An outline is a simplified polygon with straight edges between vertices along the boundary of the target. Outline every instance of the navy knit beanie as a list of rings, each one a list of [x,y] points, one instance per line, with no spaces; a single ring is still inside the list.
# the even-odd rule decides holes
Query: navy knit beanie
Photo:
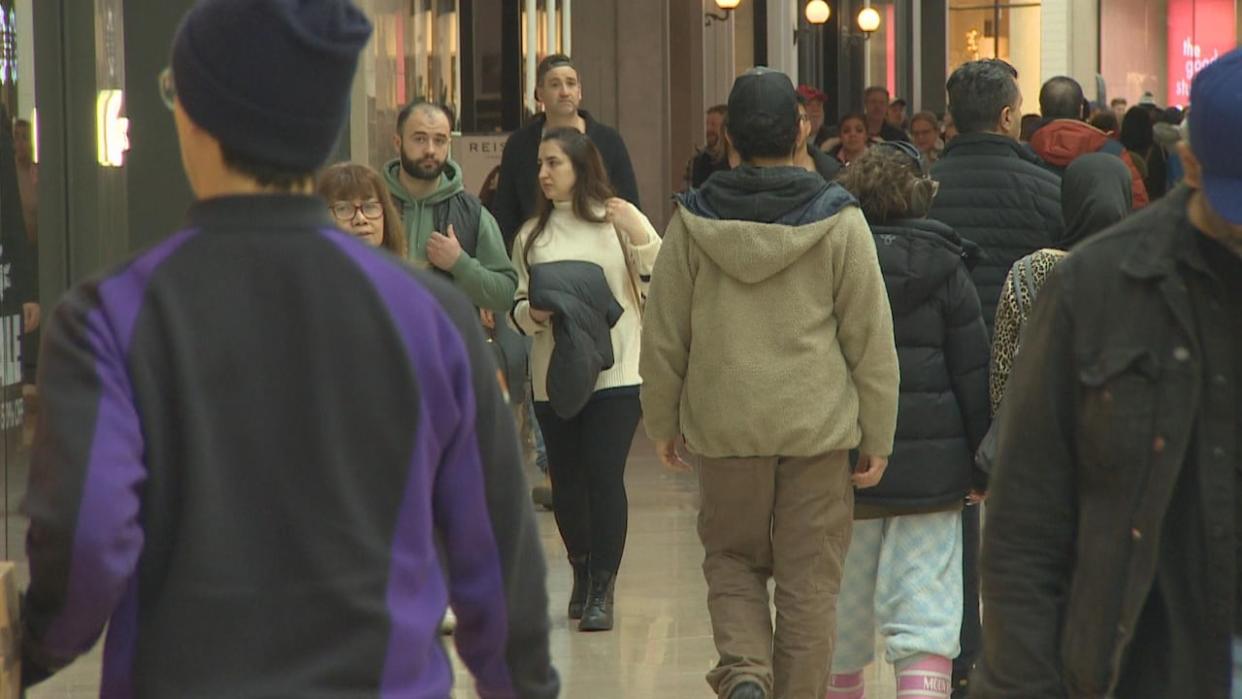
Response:
[[[363,13],[348,0],[201,0],[186,15],[173,42],[172,73],[178,100],[187,115],[224,145],[248,158],[295,172],[311,172],[321,166],[332,154],[348,115],[349,96],[360,53],[370,37],[372,26]]]

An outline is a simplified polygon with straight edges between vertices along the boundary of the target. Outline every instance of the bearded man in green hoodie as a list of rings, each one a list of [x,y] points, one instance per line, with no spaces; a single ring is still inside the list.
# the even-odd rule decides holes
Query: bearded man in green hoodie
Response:
[[[435,269],[446,275],[481,309],[502,313],[510,310],[517,284],[517,275],[506,252],[498,224],[475,196],[465,191],[460,167],[449,158],[453,113],[446,105],[416,99],[398,114],[394,145],[399,156],[384,167],[385,183],[401,211],[409,244],[408,257],[416,266]]]

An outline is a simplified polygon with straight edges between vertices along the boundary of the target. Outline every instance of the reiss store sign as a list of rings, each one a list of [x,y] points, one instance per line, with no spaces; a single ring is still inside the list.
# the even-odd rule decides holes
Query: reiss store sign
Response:
[[[1236,46],[1235,0],[1168,0],[1168,104],[1182,106],[1189,104],[1190,87],[1194,77],[1204,67]]]

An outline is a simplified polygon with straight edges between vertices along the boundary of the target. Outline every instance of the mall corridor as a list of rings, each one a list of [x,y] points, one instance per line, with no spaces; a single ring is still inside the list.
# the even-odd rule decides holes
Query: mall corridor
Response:
[[[640,433],[633,448],[627,471],[630,512],[629,538],[617,593],[617,626],[612,632],[582,634],[570,626],[562,611],[569,591],[570,574],[551,512],[540,511],[537,515],[549,567],[548,588],[553,609],[551,651],[563,683],[561,696],[568,698],[613,699],[687,699],[712,697],[703,676],[716,660],[705,603],[706,588],[700,569],[703,554],[695,532],[697,487],[693,476],[663,471],[649,443]],[[67,670],[30,690],[28,699],[85,699],[98,696],[100,647]],[[891,666],[872,666],[867,673],[868,699],[891,699],[895,696]],[[455,658],[457,673],[454,699],[474,697],[469,674]]]

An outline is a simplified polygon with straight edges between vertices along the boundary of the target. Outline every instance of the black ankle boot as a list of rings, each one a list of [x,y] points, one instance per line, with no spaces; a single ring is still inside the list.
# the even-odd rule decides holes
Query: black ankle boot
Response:
[[[568,617],[574,621],[582,618],[587,597],[589,582],[589,556],[580,556],[569,558],[573,571],[573,585],[568,606]]]
[[[615,574],[607,571],[592,571],[585,607],[579,626],[579,631],[601,631],[612,630],[613,624]]]

